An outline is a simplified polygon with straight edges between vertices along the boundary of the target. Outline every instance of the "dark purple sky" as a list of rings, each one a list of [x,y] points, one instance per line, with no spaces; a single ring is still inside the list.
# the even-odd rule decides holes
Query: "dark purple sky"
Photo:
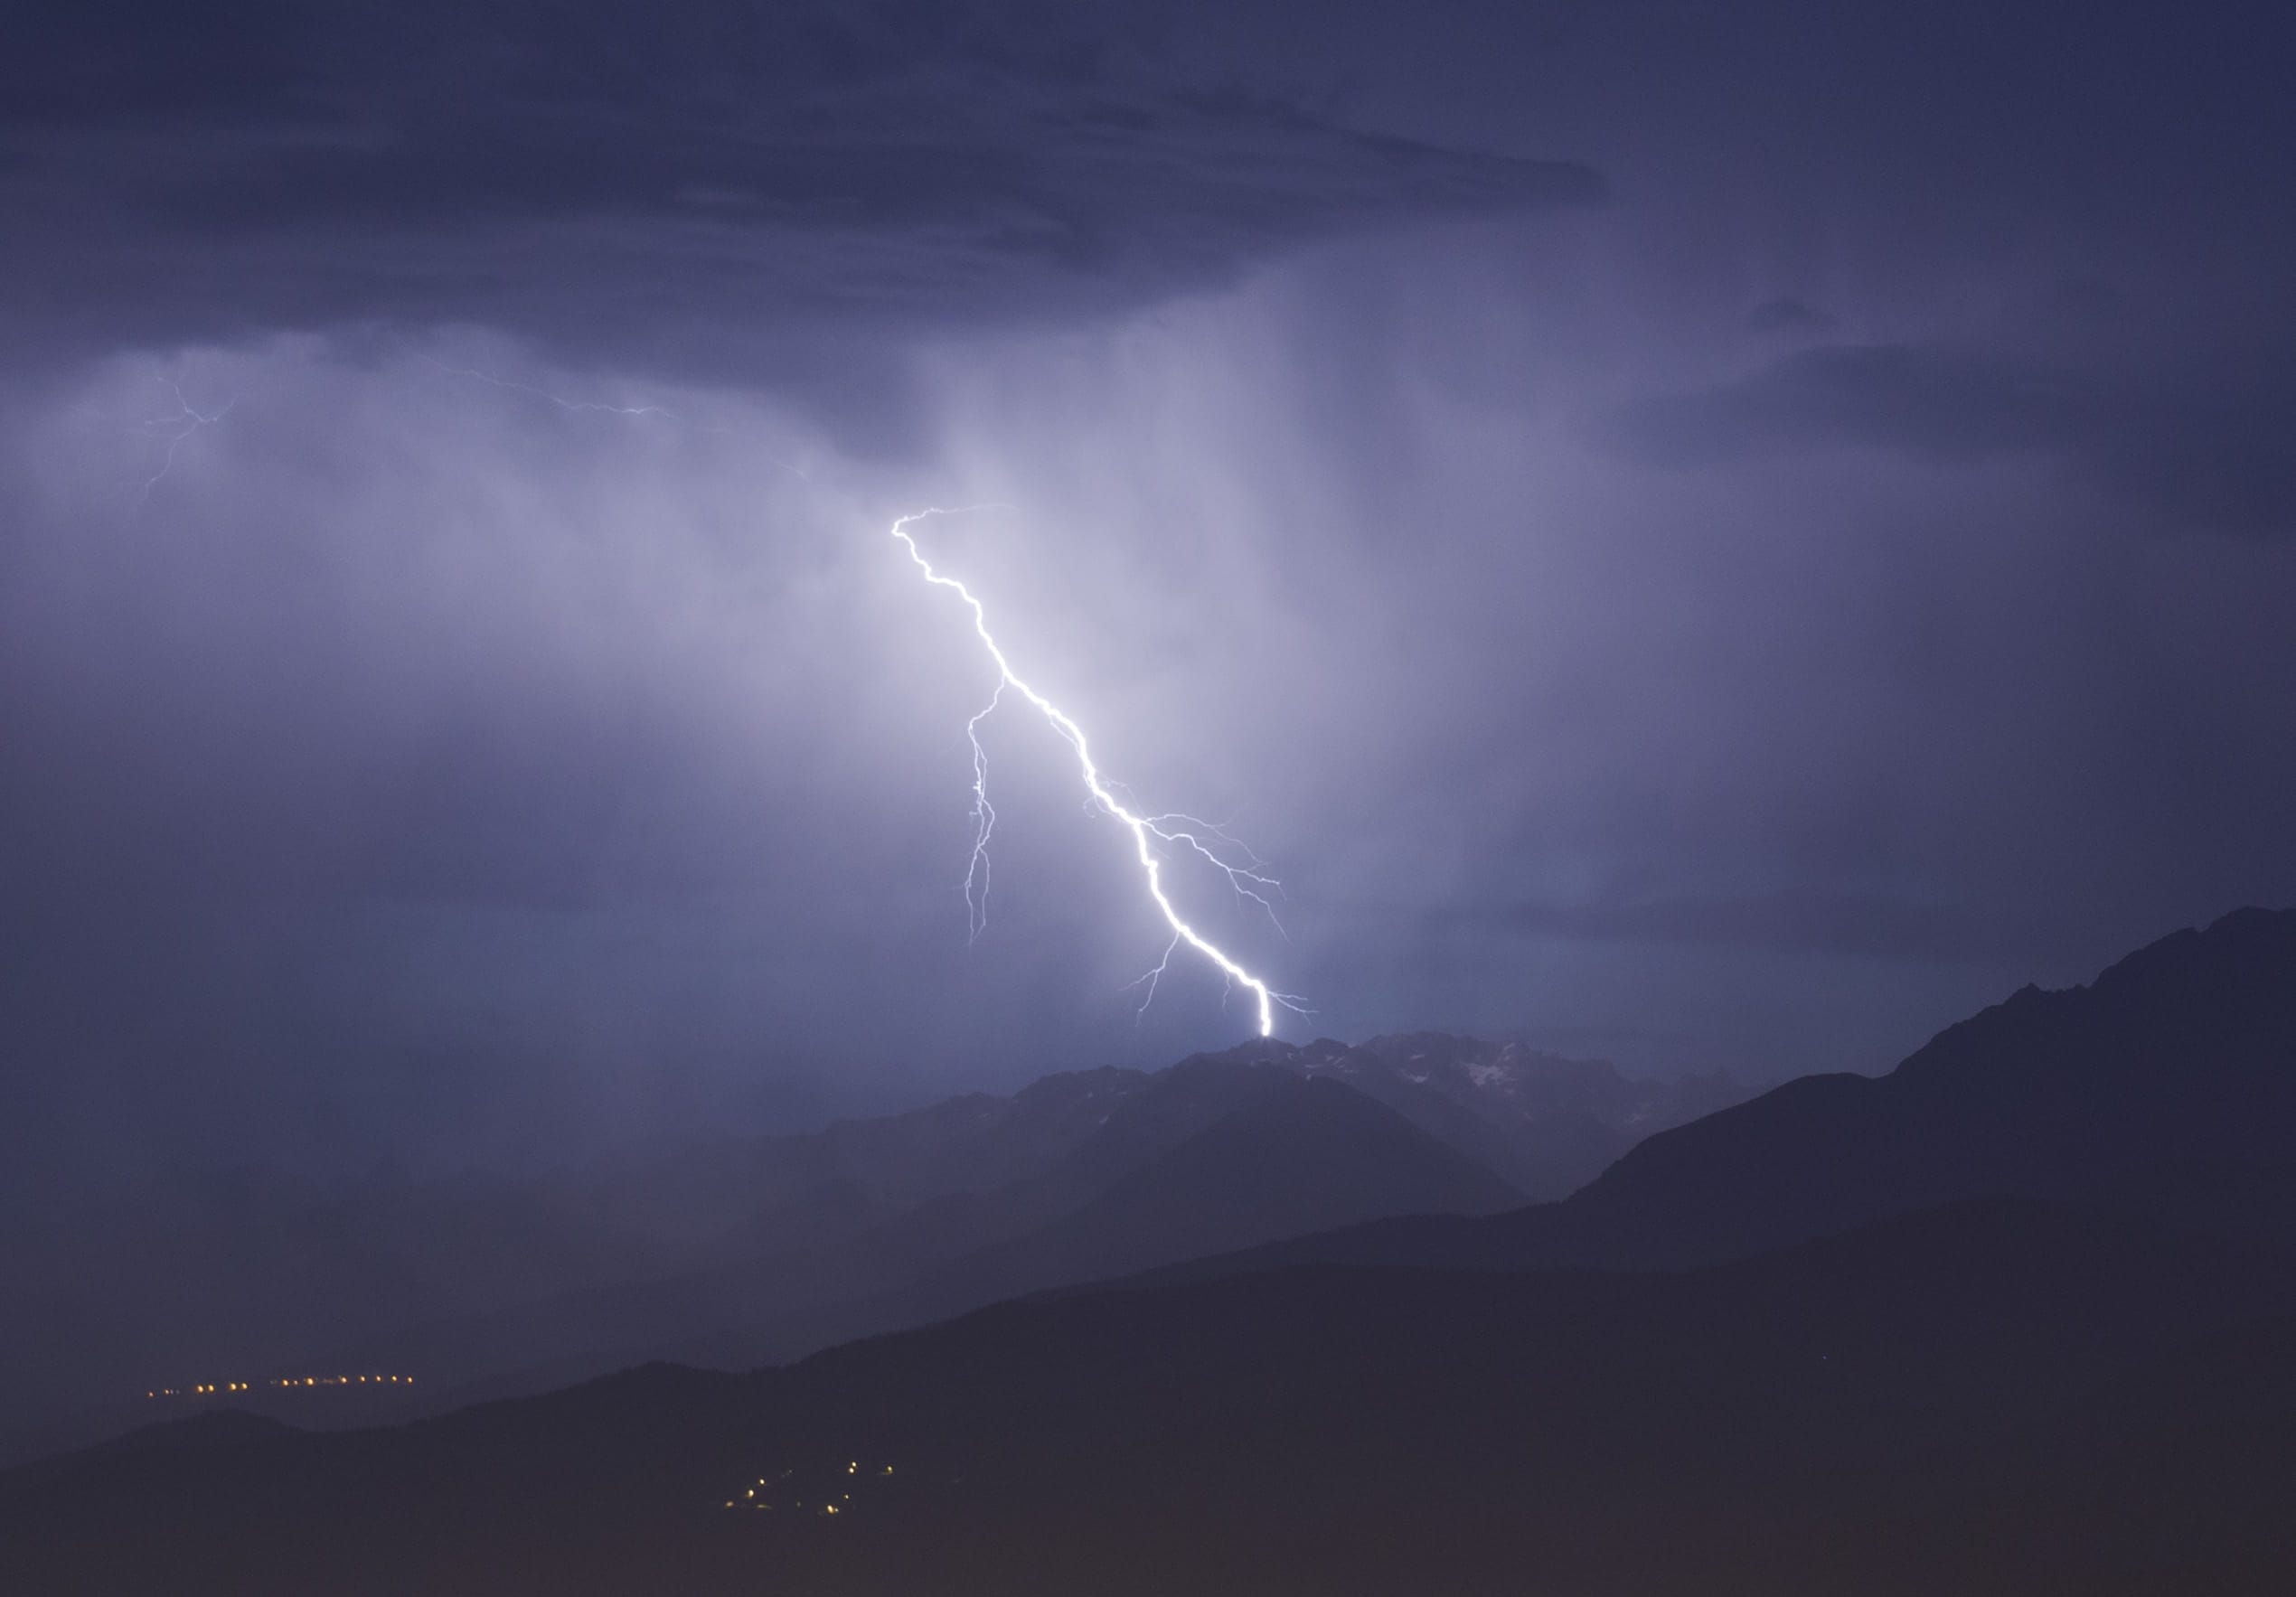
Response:
[[[1163,945],[1124,852],[1041,725],[1008,710],[989,725],[999,823],[992,925],[966,944],[967,717],[993,681],[949,597],[924,587],[884,531],[904,510],[990,500],[1010,507],[931,529],[934,553],[989,600],[1017,664],[1073,712],[1143,803],[1228,820],[1285,882],[1284,938],[1201,876],[1175,877],[1191,913],[1318,1012],[1294,1035],[1429,1027],[1519,1037],[1645,1071],[1875,1069],[2026,980],[2062,984],[2172,927],[2296,896],[2296,100],[2290,26],[2259,5],[1360,5],[718,7],[95,3],[13,23],[0,64],[0,1160],[24,1183],[180,1160],[279,1159],[321,1170],[579,1157],[608,1141],[811,1117],[1237,1040],[1248,1012],[1184,961],[1141,1021],[1124,988]]]

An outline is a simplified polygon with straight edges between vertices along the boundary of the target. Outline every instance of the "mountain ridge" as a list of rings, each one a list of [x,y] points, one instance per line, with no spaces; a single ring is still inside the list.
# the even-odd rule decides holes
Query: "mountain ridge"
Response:
[[[2245,1220],[2295,1213],[2296,914],[2235,917],[2148,948],[2082,989],[2018,994],[1940,1034],[1892,1078],[1815,1077],[1654,1138],[1576,1198],[1476,1219],[1386,1221],[1112,1282],[1033,1293],[739,1376],[649,1364],[564,1390],[362,1433],[211,1432],[194,1469],[141,1440],[0,1475],[0,1582],[43,1591],[589,1592],[758,1590],[1373,1593],[1402,1589],[1639,1597],[1713,1589],[1808,1594],[2164,1597],[2193,1591],[2286,1590],[2296,1572],[2296,1230]],[[1160,1148],[1146,1190],[1219,1208],[1276,1170],[1286,1137],[1337,1190],[1358,1129],[1384,1150],[1442,1146],[1354,1087],[1252,1062],[1205,1060],[1172,1075],[1136,1130]],[[1459,1154],[1421,1167],[1447,1181]]]
[[[1720,1262],[1958,1197],[2000,1193],[2095,1199],[2180,1170],[2193,1176],[2256,1170],[2284,1156],[2286,1128],[2296,1123],[2296,910],[2249,909],[2165,937],[2117,961],[2093,982],[2050,992],[2030,986],[1941,1031],[1888,1074],[1809,1076],[1645,1140],[1570,1198],[1483,1220],[1391,1220],[1182,1269],[1250,1269],[1311,1259],[1374,1263],[1420,1258],[1468,1268],[1574,1264],[1651,1268]],[[2189,1188],[2155,1201],[2206,1203]]]
[[[810,1292],[887,1293],[977,1249],[1051,1221],[1090,1197],[1100,1183],[1202,1127],[1188,1108],[1189,1084],[1249,1061],[1201,1055],[1154,1071],[1105,1066],[1050,1074],[1007,1095],[968,1092],[899,1114],[834,1122],[814,1132],[714,1142],[673,1160],[620,1161],[592,1171],[559,1170],[527,1184],[459,1179],[428,1185],[380,1178],[337,1190],[252,1170],[126,1195],[71,1251],[54,1247],[52,1228],[29,1230],[21,1257],[24,1296],[48,1309],[0,1326],[0,1363],[44,1373],[44,1388],[89,1395],[43,1398],[26,1386],[0,1417],[0,1459],[35,1455],[148,1417],[137,1404],[148,1388],[320,1367],[384,1368],[422,1375],[425,1407],[480,1376],[464,1356],[492,1337],[503,1349],[490,1368],[580,1371],[582,1356],[567,1345],[568,1316],[596,1312],[606,1321],[586,1346],[645,1352],[651,1331],[610,1336],[620,1314],[659,1324],[682,1300],[701,1318],[764,1319],[742,1306],[741,1275],[764,1268],[792,1280],[792,1313]],[[1449,1129],[1478,1162],[1536,1169],[1539,1154],[1503,1145],[1491,1119],[1453,1106]],[[333,1403],[296,1421],[374,1420],[397,1410]],[[1598,1085],[1623,1080],[1600,1061],[1555,1064]],[[133,1282],[140,1307],[122,1306],[98,1278]],[[1405,1104],[1406,1118],[1429,1128],[1426,1102]]]

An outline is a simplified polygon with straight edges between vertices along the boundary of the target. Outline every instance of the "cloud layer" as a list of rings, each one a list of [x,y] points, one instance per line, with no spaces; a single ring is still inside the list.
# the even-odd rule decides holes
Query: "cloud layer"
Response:
[[[2291,494],[2287,76],[2253,18],[2204,5],[2171,31],[2123,8],[1581,5],[1202,3],[1153,23],[1118,5],[628,8],[554,4],[155,6],[109,0],[36,16],[0,51],[0,1024],[2,1179],[32,1184],[172,1160],[567,1160],[604,1141],[883,1105],[1080,1063],[1155,1062],[1238,1034],[1216,977],[1181,969],[1143,1019],[1127,991],[1163,938],[1041,728],[991,723],[1001,841],[990,935],[965,943],[966,720],[987,688],[965,629],[882,538],[891,515],[927,503],[1002,503],[933,535],[1143,800],[1234,822],[1285,880],[1284,929],[1193,879],[1189,900],[1344,1035],[1424,1025],[1520,1035],[1651,1070],[1875,1067],[2025,981],[2071,982],[2166,928],[2295,896]]]
[[[119,4],[54,14],[11,51],[0,130],[0,279],[18,344],[214,342],[281,331],[470,323],[538,337],[565,353],[756,375],[814,346],[824,317],[849,341],[860,324],[944,333],[952,324],[1074,319],[1228,280],[1247,263],[1320,238],[1414,218],[1580,205],[1601,198],[1600,179],[1577,163],[1490,155],[1349,128],[1278,99],[1216,81],[1187,81],[1050,7],[969,11],[927,6],[621,14],[503,5],[436,7],[415,15],[248,3],[199,17]]]
[[[2061,461],[2103,498],[2126,500],[2174,528],[2276,537],[2296,534],[2296,459],[2285,444],[2296,432],[2296,358],[2284,349],[2226,351],[2165,371],[2084,371],[1938,345],[1828,345],[1800,352],[1745,377],[1700,390],[1646,397],[1623,406],[1614,424],[1618,439],[1642,458],[1670,466],[1713,465],[1776,454],[1862,446],[1963,462],[1995,456],[2036,456]]]

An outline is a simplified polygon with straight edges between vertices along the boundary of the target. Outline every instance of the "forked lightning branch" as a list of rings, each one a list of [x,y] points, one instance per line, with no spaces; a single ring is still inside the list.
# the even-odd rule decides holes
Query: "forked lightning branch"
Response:
[[[1143,815],[1122,802],[1096,766],[1084,731],[1075,721],[1018,674],[989,628],[983,605],[962,582],[937,571],[920,550],[908,529],[926,519],[964,512],[934,507],[899,518],[889,530],[929,583],[955,593],[970,611],[975,633],[999,675],[988,702],[966,722],[974,765],[974,843],[964,887],[974,936],[985,924],[988,870],[987,849],[996,816],[987,796],[987,761],[980,737],[981,724],[1000,707],[1008,690],[1021,696],[1041,715],[1076,756],[1082,782],[1095,806],[1129,831],[1147,894],[1172,933],[1161,961],[1143,977],[1144,1010],[1172,955],[1184,944],[1219,969],[1230,982],[1249,991],[1256,1000],[1259,1035],[1273,1035],[1276,1006],[1303,1014],[1297,1000],[1275,990],[1185,920],[1168,894],[1163,879],[1164,849],[1188,849],[1224,874],[1235,890],[1270,908],[1265,891],[1278,887],[1250,858],[1239,864],[1225,851],[1237,847],[1215,826],[1179,814]]]

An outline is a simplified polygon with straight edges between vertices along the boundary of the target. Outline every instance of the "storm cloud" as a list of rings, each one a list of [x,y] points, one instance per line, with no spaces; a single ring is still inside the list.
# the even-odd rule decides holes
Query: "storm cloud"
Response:
[[[2226,351],[2181,370],[2100,373],[2003,359],[1984,352],[1899,345],[1822,347],[1798,353],[1741,380],[1698,391],[1646,398],[1623,406],[1614,425],[1620,442],[1647,460],[1676,466],[1711,465],[1767,454],[1849,447],[1895,450],[1953,461],[2028,455],[2060,461],[2103,499],[2132,501],[2169,528],[2278,537],[2296,533],[2296,465],[2284,443],[2296,428],[2296,362],[2288,349]]]
[[[561,1162],[620,1141],[782,1123],[1234,1041],[1243,1012],[1196,966],[1135,1014],[1161,929],[1044,728],[1002,712],[988,727],[999,822],[990,930],[967,944],[968,718],[991,682],[962,618],[897,556],[884,528],[922,504],[1000,506],[933,525],[934,549],[987,597],[1013,649],[1144,801],[1232,823],[1284,882],[1281,923],[1190,877],[1188,903],[1343,1037],[1420,1026],[1520,1036],[1645,1070],[1875,1068],[2026,981],[2068,982],[2169,927],[2295,896],[2291,510],[2287,102],[2271,38],[2210,7],[2168,32],[2121,8],[1935,8],[1862,22],[1830,6],[1199,6],[1147,24],[1113,7],[614,8],[572,5],[152,7],[113,1],[41,14],[0,59],[0,1016],[9,1179],[28,1186],[173,1162]]]
[[[824,319],[893,324],[907,335],[956,321],[1075,318],[1232,279],[1249,262],[1310,240],[1413,217],[1586,204],[1604,192],[1586,165],[1460,149],[1344,127],[1231,80],[1187,80],[1059,7],[658,9],[645,15],[508,5],[330,8],[249,3],[195,18],[120,4],[54,14],[9,54],[0,203],[19,219],[0,255],[14,342],[210,342],[284,331],[473,324],[542,338],[559,352],[724,372],[819,353],[806,329]]]

